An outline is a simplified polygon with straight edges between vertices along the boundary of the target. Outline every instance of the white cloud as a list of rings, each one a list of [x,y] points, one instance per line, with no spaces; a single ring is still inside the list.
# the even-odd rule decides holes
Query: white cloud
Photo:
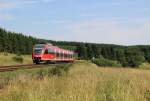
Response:
[[[1,14],[0,12],[0,21],[9,20],[11,20],[13,17],[13,15],[6,13]]]
[[[3,10],[10,9],[11,9],[23,7],[29,5],[31,5],[39,3],[46,3],[55,1],[53,0],[15,0],[13,1],[0,1],[0,10],[3,11],[3,12],[0,12],[0,21],[9,20],[11,20],[13,17],[13,15],[7,12],[8,13],[2,13],[5,11]]]
[[[7,1],[3,2],[5,1],[0,1],[0,9],[9,9],[17,7],[21,7],[23,5],[29,5],[33,4],[46,3],[50,3],[56,1],[54,0],[16,0],[12,1]]]
[[[32,4],[45,3],[50,3],[56,1],[54,0],[23,0],[19,3],[22,4]]]
[[[44,2],[48,2],[46,3],[50,2],[54,2],[56,0],[41,0]]]
[[[96,19],[98,20],[85,21],[78,23],[73,23],[70,25],[65,25],[63,26],[68,26],[63,28],[65,29],[63,30],[67,30],[65,28],[70,31],[69,32],[69,33],[64,34],[60,35],[61,34],[55,34],[51,36],[51,38],[59,40],[66,39],[64,40],[75,41],[92,42],[102,43],[117,44],[125,45],[142,44],[150,44],[150,39],[149,41],[150,33],[150,22],[147,22],[139,23],[139,26],[137,26],[137,23],[133,24],[131,28],[130,23],[127,24],[130,26],[124,26],[124,23],[118,21],[100,20]]]
[[[9,2],[0,2],[0,9],[8,9],[13,8],[17,5],[15,3]]]

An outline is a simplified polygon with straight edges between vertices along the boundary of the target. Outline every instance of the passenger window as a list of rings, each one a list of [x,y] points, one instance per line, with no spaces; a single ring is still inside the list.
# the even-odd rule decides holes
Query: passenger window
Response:
[[[48,49],[48,53],[50,54],[54,54],[54,50],[50,49]]]
[[[48,54],[48,50],[46,49],[44,54]]]
[[[56,56],[59,57],[59,53],[57,51]]]

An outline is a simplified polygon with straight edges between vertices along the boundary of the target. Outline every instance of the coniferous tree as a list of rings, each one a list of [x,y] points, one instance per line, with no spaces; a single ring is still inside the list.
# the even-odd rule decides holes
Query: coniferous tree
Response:
[[[84,44],[79,44],[77,47],[76,51],[78,55],[81,59],[87,59],[87,52],[86,48]]]
[[[92,59],[94,57],[94,53],[92,47],[92,45],[90,44],[88,44],[86,45],[87,49],[87,55],[88,59]]]

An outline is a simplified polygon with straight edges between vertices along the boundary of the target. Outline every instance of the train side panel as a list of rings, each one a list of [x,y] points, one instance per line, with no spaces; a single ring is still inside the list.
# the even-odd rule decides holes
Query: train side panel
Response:
[[[58,62],[56,61],[72,62],[75,60],[74,57],[74,52],[67,50],[62,49],[58,47],[50,45],[45,45],[47,44],[43,45],[44,44],[40,45],[35,45],[38,47],[33,48],[32,58],[34,63],[37,63],[45,61],[54,61]]]

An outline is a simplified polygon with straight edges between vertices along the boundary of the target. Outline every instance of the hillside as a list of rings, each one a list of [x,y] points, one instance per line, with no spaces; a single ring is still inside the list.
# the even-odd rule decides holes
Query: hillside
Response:
[[[1,90],[0,95],[0,100],[3,101],[15,101],[149,101],[150,99],[150,71],[148,70],[129,69],[119,68],[103,68],[98,67],[95,65],[88,62],[77,62],[72,67],[71,65],[70,70],[68,73],[61,76],[46,76],[45,75],[43,79],[37,79],[30,76],[32,75],[27,75],[27,73],[22,73],[14,80],[9,83],[8,87],[5,87],[7,88]]]
[[[130,66],[131,67],[136,67],[140,66],[143,62],[150,62],[150,45],[144,45],[130,46],[126,46],[107,44],[100,44],[92,43],[74,42],[57,41],[41,39],[35,38],[31,36],[26,36],[20,33],[10,32],[0,28],[0,52],[6,52],[18,54],[31,54],[32,52],[32,48],[34,44],[43,43],[51,43],[54,45],[56,45],[63,48],[75,51],[78,55],[79,60],[80,59],[84,59],[89,60],[93,58],[105,58],[109,60],[111,60],[118,61],[122,66],[126,67]]]

